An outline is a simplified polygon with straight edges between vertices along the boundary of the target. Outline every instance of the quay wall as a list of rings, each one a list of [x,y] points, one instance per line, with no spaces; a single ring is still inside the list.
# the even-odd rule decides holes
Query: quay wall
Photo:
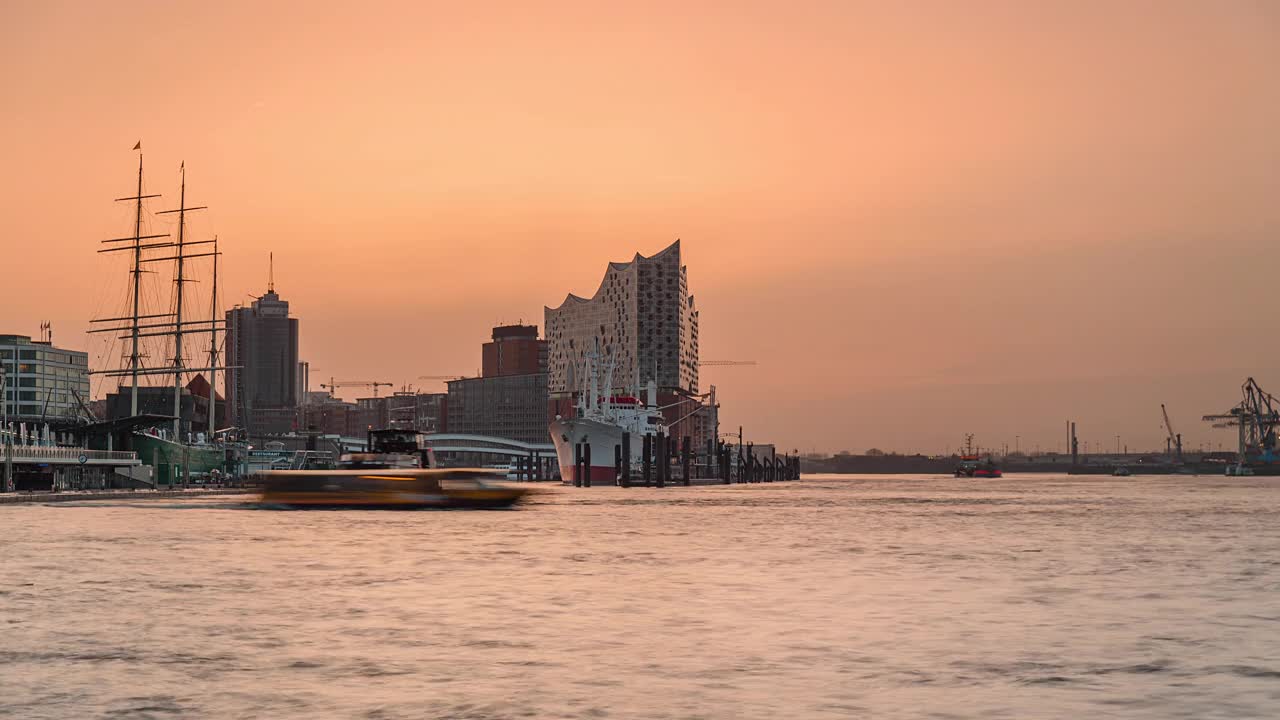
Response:
[[[241,495],[255,492],[242,488],[219,488],[217,489],[181,490],[124,490],[112,491],[28,492],[0,493],[0,505],[7,504],[65,502],[127,499],[131,500],[148,499],[184,498],[224,495]]]

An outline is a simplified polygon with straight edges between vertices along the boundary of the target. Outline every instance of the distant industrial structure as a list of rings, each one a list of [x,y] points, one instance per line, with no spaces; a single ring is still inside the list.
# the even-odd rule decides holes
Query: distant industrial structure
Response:
[[[1226,468],[1227,475],[1280,474],[1280,457],[1277,453],[1278,437],[1280,429],[1280,400],[1263,390],[1253,378],[1249,376],[1241,387],[1242,400],[1225,413],[1205,415],[1203,420],[1213,423],[1214,428],[1235,428],[1238,432],[1238,446],[1235,462]]]

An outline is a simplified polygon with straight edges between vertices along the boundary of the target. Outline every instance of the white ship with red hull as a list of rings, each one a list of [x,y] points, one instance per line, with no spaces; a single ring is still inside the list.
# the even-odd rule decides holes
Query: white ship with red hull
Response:
[[[556,418],[550,425],[550,434],[555,447],[563,481],[572,485],[578,480],[575,448],[581,445],[589,450],[590,483],[611,485],[617,482],[616,449],[621,447],[624,433],[630,433],[628,464],[637,471],[642,465],[644,437],[667,433],[663,414],[657,403],[657,385],[652,379],[647,384],[644,403],[636,394],[615,394],[613,382],[614,363],[612,357],[600,378],[599,353],[597,349],[588,354],[581,374],[584,381],[579,389],[575,418]],[[633,477],[639,477],[638,472],[632,472]]]
[[[581,444],[589,448],[590,484],[615,484],[617,479],[616,448],[622,446],[624,433],[630,432],[630,457],[628,461],[632,467],[639,467],[642,462],[643,435],[656,435],[661,426],[662,416],[652,405],[643,405],[633,396],[613,396],[597,402],[594,413],[589,409],[573,418],[554,420],[549,427],[555,447],[563,481],[572,484],[577,480],[575,447]]]

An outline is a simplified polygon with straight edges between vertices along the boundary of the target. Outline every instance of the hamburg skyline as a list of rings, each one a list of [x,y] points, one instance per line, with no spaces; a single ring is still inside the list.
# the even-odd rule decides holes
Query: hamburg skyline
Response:
[[[608,263],[651,254],[680,239],[701,318],[701,358],[758,361],[755,367],[706,368],[700,384],[719,388],[725,423],[789,448],[940,452],[973,431],[983,445],[1064,450],[1068,418],[1091,443],[1162,449],[1161,402],[1190,446],[1234,443],[1231,431],[1212,431],[1199,417],[1233,406],[1245,376],[1280,387],[1279,344],[1268,313],[1280,251],[1280,87],[1272,81],[1280,55],[1280,7],[1258,3],[1138,3],[1107,7],[1002,3],[743,5],[733,13],[670,3],[608,10],[586,3],[468,8],[442,4],[372,4],[355,17],[333,6],[264,7],[231,1],[214,7],[153,3],[103,7],[76,3],[6,4],[0,34],[7,98],[0,125],[12,148],[0,185],[0,230],[9,241],[2,332],[31,334],[46,319],[66,347],[96,351],[83,333],[99,304],[113,302],[121,267],[93,250],[126,229],[128,210],[109,201],[129,194],[141,139],[154,212],[176,203],[180,163],[187,167],[188,199],[211,208],[190,232],[221,237],[227,307],[266,292],[268,253],[275,253],[275,286],[300,320],[300,355],[319,377],[362,377],[416,385],[418,375],[473,374],[479,345],[497,323],[542,323],[543,307],[595,291]]]

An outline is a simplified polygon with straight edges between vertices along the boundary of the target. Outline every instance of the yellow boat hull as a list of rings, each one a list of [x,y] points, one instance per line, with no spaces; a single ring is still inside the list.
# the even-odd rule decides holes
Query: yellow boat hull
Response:
[[[503,508],[512,506],[529,494],[529,490],[486,482],[495,474],[485,470],[435,469],[415,470],[358,470],[270,471],[259,473],[256,478],[261,486],[261,503],[268,505],[295,508],[401,509],[444,508]]]

